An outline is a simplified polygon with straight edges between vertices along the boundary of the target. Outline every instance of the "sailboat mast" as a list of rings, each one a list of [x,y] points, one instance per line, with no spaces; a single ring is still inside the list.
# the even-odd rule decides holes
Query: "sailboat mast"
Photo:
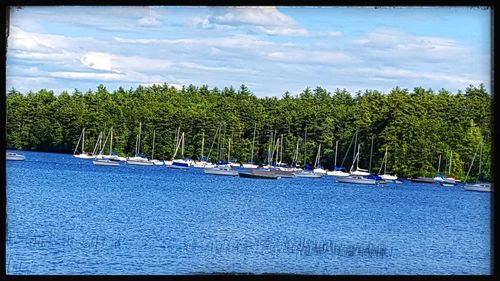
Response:
[[[374,137],[372,133],[371,142],[370,156],[369,167],[368,172],[371,173],[372,161],[373,147]]]
[[[359,167],[359,158],[360,148],[360,144],[358,144],[357,158],[355,159],[357,159],[356,164],[356,168],[358,171]]]
[[[337,152],[338,144],[338,140],[336,141],[335,152],[335,157],[334,166],[334,170],[337,166],[336,167],[337,160]]]
[[[440,170],[441,157],[441,153],[439,156],[438,165],[437,173],[439,174]]]
[[[356,154],[356,148],[357,138],[358,132],[356,129],[355,136],[353,151],[353,163],[355,162]]]
[[[254,123],[253,139],[252,141],[251,156],[251,164],[253,164],[254,148],[255,137],[256,129],[256,123]]]
[[[449,173],[447,174],[451,175],[452,163],[452,151],[450,151],[450,158]]]
[[[480,149],[479,162],[479,163],[478,182],[481,178],[481,167],[482,159],[483,143],[481,139]]]
[[[230,150],[231,138],[229,138],[228,141],[228,157],[227,155],[228,159],[228,165],[230,162]]]
[[[385,157],[384,168],[384,174],[386,174],[386,168],[388,157],[387,158],[388,151],[388,147],[386,146],[385,156],[384,159]]]
[[[153,141],[152,152],[151,159],[154,159],[154,155],[155,141],[155,129],[153,132]]]
[[[204,145],[204,132],[202,132],[202,147],[201,156],[201,160],[203,160]]]
[[[305,171],[306,163],[306,157],[307,153],[306,155],[307,141],[307,127],[305,127],[304,142],[304,163],[303,167],[304,165],[304,169]]]
[[[181,154],[182,158],[184,158],[184,150],[185,138],[184,140],[185,135],[183,131],[182,135],[181,139],[182,138]]]
[[[84,149],[85,137],[85,128],[83,128],[83,131],[82,135],[83,133],[82,140],[82,154],[83,154],[85,153]]]
[[[110,152],[109,156],[113,155],[112,154],[112,150],[113,136],[113,127],[111,127],[110,132]]]
[[[280,159],[279,163],[282,163],[283,159],[282,161],[283,153],[283,134],[281,134],[281,139],[280,154]]]
[[[136,154],[139,154],[140,150],[141,142],[141,132],[142,122],[140,122],[139,130],[138,139],[138,143],[137,150]]]

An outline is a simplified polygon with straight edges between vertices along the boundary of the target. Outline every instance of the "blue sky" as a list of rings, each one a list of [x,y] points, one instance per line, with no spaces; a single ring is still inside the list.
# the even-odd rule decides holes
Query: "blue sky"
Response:
[[[147,85],[167,83],[176,87],[192,84],[196,86],[206,85],[220,88],[245,84],[257,97],[272,96],[281,97],[286,90],[295,95],[306,89],[320,86],[332,92],[337,88],[344,88],[352,93],[369,89],[387,92],[397,86],[410,89],[419,86],[436,90],[443,88],[452,92],[482,83],[489,89],[491,80],[491,9],[470,7],[257,7],[91,6],[28,6],[11,10],[8,44],[6,85],[8,90],[15,88],[23,93],[44,88],[59,93],[65,90],[72,94],[75,88],[81,91],[95,90],[100,83],[112,91],[121,86],[126,89]]]

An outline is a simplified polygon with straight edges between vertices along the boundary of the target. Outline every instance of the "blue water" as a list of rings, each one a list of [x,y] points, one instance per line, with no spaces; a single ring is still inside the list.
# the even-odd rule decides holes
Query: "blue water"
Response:
[[[462,186],[447,188],[438,185],[410,183],[367,186],[335,183],[334,177],[269,180],[204,175],[202,169],[174,170],[161,166],[146,167],[122,165],[118,167],[93,166],[92,161],[75,158],[71,155],[22,151],[26,161],[7,161],[7,223],[6,266],[7,274],[151,274],[264,273],[376,275],[423,274],[492,274],[491,227],[491,194],[465,191]]]

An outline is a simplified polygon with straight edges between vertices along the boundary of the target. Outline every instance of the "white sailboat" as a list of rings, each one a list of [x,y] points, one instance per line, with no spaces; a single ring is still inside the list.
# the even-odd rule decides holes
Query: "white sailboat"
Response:
[[[301,178],[321,178],[322,175],[320,174],[315,174],[314,172],[306,170],[306,158],[307,134],[307,127],[305,128],[304,147],[304,161],[303,170],[299,172],[294,172],[293,175],[294,177]]]
[[[94,157],[91,153],[85,152],[85,132],[86,128],[83,128],[77,144],[74,151],[73,156],[77,158],[84,159],[93,159]],[[76,154],[76,153],[81,140],[81,152],[78,154]]]
[[[140,121],[139,132],[136,138],[136,144],[135,155],[136,156],[127,158],[127,164],[130,165],[152,166],[154,163],[149,161],[147,158],[140,156],[141,135],[141,128],[142,122],[141,123]]]
[[[155,129],[153,132],[153,141],[152,150],[151,159],[149,161],[153,163],[155,165],[160,165],[158,166],[164,165],[164,161],[160,160],[154,159],[155,140]]]
[[[202,133],[202,141],[201,156],[200,160],[196,161],[193,162],[193,167],[198,168],[210,168],[216,166],[212,163],[207,161],[207,160],[204,156],[204,133]]]
[[[466,182],[464,186],[464,190],[469,191],[490,192],[492,192],[493,188],[492,183],[486,182],[480,182],[479,179],[481,178],[482,150],[482,142],[481,140],[480,146],[481,148],[480,153],[479,166],[478,179],[479,180],[474,183],[468,183]],[[466,176],[465,181],[466,181],[468,177],[472,167],[474,163],[474,160],[477,154],[478,150],[477,148]]]
[[[256,130],[256,123],[254,123],[254,127],[252,143],[251,152],[251,160],[247,163],[243,163],[242,166],[243,168],[250,169],[255,169],[259,166],[253,163],[254,151],[255,136]]]
[[[449,176],[450,174],[451,176],[452,160],[453,151],[450,151],[450,162],[448,167],[449,169],[448,174],[448,177],[444,178],[440,181],[440,185],[442,186],[449,187],[457,185],[457,181],[453,177]]]
[[[191,164],[192,166],[192,161],[193,160],[184,158],[184,148],[185,134],[183,131],[178,141],[174,155],[174,158],[175,158],[176,154],[180,146],[181,148],[181,157],[182,158],[172,159],[172,163],[167,165],[168,168],[181,169],[185,170],[190,168]]]
[[[232,176],[238,176],[238,171],[233,169],[232,168],[229,162],[230,156],[230,149],[231,139],[229,139],[228,142],[228,162],[226,163],[217,164],[215,167],[211,168],[205,168],[204,171],[205,174],[213,175]]]
[[[321,167],[320,162],[320,156],[321,148],[321,144],[319,144],[317,153],[314,165],[313,173],[317,174],[326,175],[327,171]]]
[[[369,170],[359,168],[359,158],[360,148],[360,144],[358,144],[358,148],[357,152],[353,158],[353,162],[349,172],[351,174],[349,175],[362,176],[368,176],[371,174],[367,171]],[[356,130],[355,138],[355,142],[354,149],[356,149],[356,145],[358,132]],[[354,169],[354,164],[356,164],[356,166]]]
[[[387,174],[386,170],[387,160],[388,151],[388,147],[386,145],[386,149],[383,160],[378,173],[380,177],[384,180],[389,181],[395,181],[399,178],[395,175]],[[382,164],[384,167],[384,174],[380,175],[381,170],[382,168]]]
[[[340,177],[349,176],[349,174],[346,170],[345,172],[345,168],[341,167],[337,167],[336,162],[337,164],[337,155],[338,143],[338,139],[336,142],[335,155],[334,166],[334,170],[332,171],[327,171],[327,173],[326,174],[330,176]]]
[[[98,155],[94,158],[93,163],[94,165],[99,166],[119,166],[120,164],[118,159],[111,159],[104,156],[103,151],[104,153],[104,148],[108,139],[109,136],[110,138],[110,146],[109,151],[110,151],[109,155],[111,158],[112,154],[112,145],[113,135],[112,126],[110,130],[110,131]],[[99,140],[102,141],[102,140],[103,139]]]

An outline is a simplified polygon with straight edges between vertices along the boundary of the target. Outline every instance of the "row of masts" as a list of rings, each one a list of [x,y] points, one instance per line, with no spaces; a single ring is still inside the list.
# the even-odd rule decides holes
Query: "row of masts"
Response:
[[[279,165],[283,163],[283,134],[278,138],[276,131],[271,132],[271,141],[268,148],[267,159],[268,165]],[[113,135],[113,128],[111,127],[103,143],[102,139],[104,134],[101,131],[93,150],[92,154],[103,154],[105,146],[109,138],[109,155],[112,155]],[[184,158],[185,132],[180,133],[180,128],[177,128],[175,136],[175,141],[176,147],[172,159],[176,156],[179,149],[181,149],[181,157]],[[354,135],[354,148],[358,147],[353,152],[353,156],[351,170],[359,169],[359,156],[361,144],[357,144],[358,131]],[[222,160],[222,152],[224,149],[224,145],[220,138],[225,138],[225,135],[220,134],[221,126],[219,126],[214,137],[214,142],[217,138],[217,159]],[[135,155],[136,157],[140,155],[142,124],[140,121],[138,135],[136,136]],[[85,137],[85,129],[84,127],[74,151],[75,154],[81,141],[81,147],[82,153],[85,153],[84,147]],[[256,124],[254,124],[250,161],[253,165],[256,131]],[[380,174],[383,165],[385,175],[387,168],[387,159],[388,147],[386,147],[383,159],[379,171]],[[294,156],[291,165],[297,165],[299,158],[299,140],[297,142]],[[370,158],[368,171],[371,173],[372,166],[373,146],[374,139],[372,134],[371,141]],[[314,168],[318,167],[320,162],[321,144],[319,144],[317,153],[314,164]],[[153,136],[151,158],[154,159],[156,130],[153,130]],[[335,146],[334,167],[337,168],[337,163],[338,145],[339,141],[337,139]],[[448,173],[451,174],[452,168],[452,161],[453,151],[450,151],[450,163],[445,163],[448,169]],[[203,131],[202,138],[201,159],[204,159],[204,133]],[[231,139],[228,139],[227,158],[230,162],[230,153]],[[304,145],[304,166],[307,162],[307,146]],[[441,155],[439,155],[437,172],[440,173],[441,159]],[[304,144],[308,143],[307,142],[307,126],[304,134]],[[208,156],[209,160],[214,143],[212,143]],[[340,166],[342,167],[348,154],[346,154]],[[352,144],[352,139],[347,150],[349,150]]]

